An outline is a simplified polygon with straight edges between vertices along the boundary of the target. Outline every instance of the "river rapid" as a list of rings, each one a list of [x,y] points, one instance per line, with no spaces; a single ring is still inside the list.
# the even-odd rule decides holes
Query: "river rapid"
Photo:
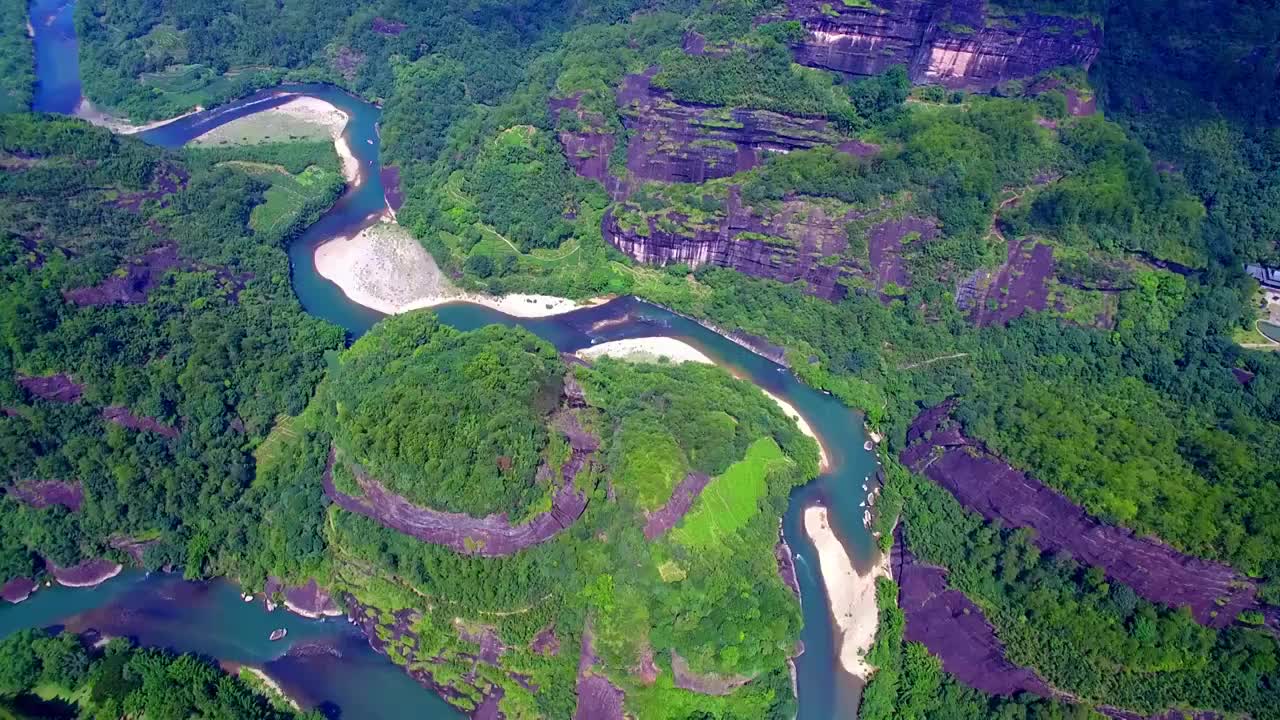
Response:
[[[28,627],[61,627],[135,637],[140,642],[262,667],[304,707],[319,707],[327,716],[371,720],[406,717],[455,719],[459,714],[385,658],[375,655],[358,631],[342,620],[315,621],[293,616],[280,608],[268,614],[262,602],[244,603],[235,587],[224,581],[193,583],[171,576],[128,571],[92,590],[42,589],[20,605],[0,608],[0,636]],[[827,506],[831,523],[860,571],[872,564],[875,544],[863,524],[863,504],[877,466],[874,454],[864,449],[863,418],[833,397],[802,384],[789,370],[693,321],[634,298],[623,297],[602,305],[547,318],[517,319],[478,305],[455,303],[435,308],[442,321],[466,331],[492,323],[522,326],[569,352],[600,342],[660,335],[688,342],[727,369],[791,403],[820,435],[830,458],[830,468],[817,479],[793,493],[782,531],[794,554],[802,598],[804,653],[796,659],[801,720],[854,718],[861,687],[839,667],[835,626],[820,575],[817,553],[803,528],[803,508],[816,504]],[[308,95],[329,102],[350,116],[344,137],[360,164],[360,176],[329,211],[289,246],[293,285],[304,309],[359,336],[384,316],[352,302],[333,284],[316,273],[314,249],[335,236],[350,236],[377,220],[387,206],[380,171],[379,108],[336,88],[322,85],[282,85],[138,134],[146,142],[173,149],[229,121]],[[72,0],[36,0],[30,5],[38,82],[35,109],[72,114],[81,100]],[[266,636],[280,626],[289,630],[285,640],[271,643]]]

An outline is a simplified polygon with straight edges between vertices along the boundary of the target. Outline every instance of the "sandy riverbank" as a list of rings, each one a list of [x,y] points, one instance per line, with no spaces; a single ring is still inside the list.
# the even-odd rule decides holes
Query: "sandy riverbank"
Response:
[[[264,671],[256,667],[245,665],[241,665],[240,671],[251,675],[266,686],[268,692],[283,700],[296,711],[301,712],[302,709],[299,703],[287,694],[279,684]]]
[[[865,575],[858,575],[845,548],[829,524],[827,508],[812,505],[804,510],[804,528],[818,551],[822,578],[831,607],[832,614],[841,635],[838,651],[841,665],[845,671],[865,682],[873,669],[866,662],[865,656],[873,644],[877,627],[878,611],[875,594],[876,578],[889,575],[889,563],[887,554]]]
[[[386,314],[394,314],[456,302],[467,302],[485,306],[515,317],[540,317],[566,313],[587,306],[602,304],[607,299],[598,299],[585,303],[549,296],[526,294],[491,296],[465,292],[453,286],[440,270],[428,252],[403,228],[392,222],[378,222],[351,238],[341,237],[328,241],[316,249],[314,259],[319,274],[337,285],[353,302]]]
[[[716,364],[710,358],[696,348],[678,339],[662,336],[613,341],[594,345],[577,352],[578,356],[588,360],[603,356],[638,362],[654,362],[663,356],[675,362],[695,362],[705,364]],[[774,401],[787,416],[795,420],[800,431],[815,440],[819,448],[820,471],[826,472],[830,466],[829,458],[821,439],[794,406],[761,387],[761,392]]]
[[[830,468],[830,460],[822,440],[799,411],[792,405],[781,398],[762,388],[762,392],[774,401],[785,414],[795,420],[801,432],[815,440],[819,449],[819,472],[827,472]]]
[[[73,115],[85,120],[94,125],[106,128],[114,133],[129,135],[143,132],[164,126],[203,111],[203,107],[197,106],[191,111],[175,117],[143,124],[134,124],[125,119],[112,115],[99,108],[86,98],[82,98]]]
[[[589,360],[605,356],[635,362],[658,362],[662,357],[676,363],[685,362],[694,362],[704,364],[714,364],[710,358],[689,344],[674,338],[660,336],[656,337],[624,339],[597,344],[580,350],[576,353],[579,357]]]
[[[310,123],[321,125],[327,128],[341,160],[343,178],[350,184],[357,185],[361,182],[359,162],[353,153],[344,135],[349,118],[348,114],[327,101],[311,97],[298,97],[285,104],[263,112],[268,113],[280,113]]]
[[[202,146],[248,145],[296,139],[311,140],[331,139],[340,158],[343,177],[350,184],[359,185],[362,180],[359,162],[352,152],[344,135],[350,116],[331,103],[314,97],[298,96],[281,105],[238,118],[214,128],[192,140],[190,144]]]

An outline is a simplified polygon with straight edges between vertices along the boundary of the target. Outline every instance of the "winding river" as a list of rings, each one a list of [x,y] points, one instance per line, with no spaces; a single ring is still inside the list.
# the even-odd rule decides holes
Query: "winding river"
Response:
[[[405,717],[454,718],[459,714],[368,647],[360,633],[342,620],[311,621],[278,610],[268,614],[261,602],[245,603],[231,584],[221,581],[198,583],[132,571],[90,590],[43,589],[20,605],[0,608],[0,636],[27,627],[59,626],[135,637],[140,642],[262,667],[304,706],[321,708],[327,716],[364,720]],[[815,481],[794,491],[782,531],[794,553],[803,602],[805,652],[796,660],[801,720],[825,720],[854,717],[860,687],[838,667],[834,626],[819,572],[818,556],[803,529],[803,508],[818,503],[828,508],[831,523],[860,569],[871,564],[874,543],[862,524],[863,485],[876,470],[875,455],[865,450],[862,417],[830,396],[801,384],[787,369],[686,318],[628,296],[596,307],[547,318],[517,319],[481,306],[459,303],[439,307],[436,312],[446,323],[468,330],[491,323],[519,324],[567,351],[617,339],[662,335],[688,342],[725,367],[791,403],[823,438],[831,468]],[[173,149],[224,123],[305,95],[328,101],[349,115],[345,139],[360,163],[360,178],[327,213],[289,246],[294,288],[305,310],[360,335],[384,316],[354,303],[314,269],[315,247],[338,235],[351,235],[374,221],[386,205],[380,173],[379,109],[332,86],[283,85],[139,134],[147,142]],[[71,16],[75,0],[35,0],[31,6],[38,80],[35,108],[51,112],[73,113],[80,100],[77,48]],[[286,642],[270,642],[266,636],[277,626],[289,629]]]

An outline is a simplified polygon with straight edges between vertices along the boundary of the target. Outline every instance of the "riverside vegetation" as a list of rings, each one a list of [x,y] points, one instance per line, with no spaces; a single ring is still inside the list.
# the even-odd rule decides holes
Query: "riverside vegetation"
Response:
[[[1253,285],[1240,266],[1277,258],[1280,137],[1275,128],[1275,8],[1155,0],[1087,5],[1107,31],[1102,54],[1089,75],[1066,69],[983,96],[907,86],[903,73],[845,81],[784,62],[795,23],[753,23],[781,6],[764,0],[577,3],[294,3],[270,16],[235,0],[180,11],[98,0],[77,7],[87,95],[140,120],[165,117],[286,78],[328,80],[384,102],[384,157],[401,168],[406,200],[398,215],[446,269],[476,289],[583,297],[628,292],[785,346],[799,375],[866,412],[895,455],[917,410],[954,396],[965,431],[1100,517],[1262,579],[1262,597],[1280,603],[1280,433],[1275,354],[1241,349],[1229,338],[1254,321]],[[62,563],[104,552],[112,532],[157,539],[147,561],[260,582],[268,574],[333,579],[390,616],[435,587],[484,611],[504,612],[565,582],[551,570],[584,548],[572,531],[509,558],[479,560],[408,540],[359,515],[328,509],[314,479],[325,471],[327,446],[351,431],[313,407],[302,432],[279,430],[253,454],[277,414],[301,414],[342,334],[297,310],[277,234],[247,231],[264,182],[208,154],[178,159],[62,121],[5,119],[6,166],[48,160],[3,177],[7,236],[4,377],[65,372],[87,388],[80,404],[56,405],[4,384],[4,451],[28,477],[81,479],[92,501],[79,513],[6,504],[4,568],[29,573],[35,549]],[[1179,701],[1205,709],[1275,718],[1278,662],[1274,638],[1247,626],[1209,630],[1065,559],[1040,557],[1021,532],[986,527],[944,492],[886,459],[881,539],[900,510],[912,552],[951,571],[950,580],[986,613],[1013,657],[1083,704],[993,698],[960,686],[918,645],[902,644],[888,603],[863,711],[870,717],[1063,717],[1106,704],[1153,713]],[[937,221],[938,237],[897,243],[910,282],[875,285],[855,273],[839,303],[720,267],[638,267],[605,243],[600,223],[607,208],[635,224],[673,210],[696,223],[721,217],[732,186],[751,204],[767,208],[797,197],[871,218],[847,226],[849,259],[868,262],[873,224],[910,215]],[[880,147],[865,158],[816,147],[701,185],[640,184],[624,203],[574,173],[557,136],[586,129],[615,137],[610,178],[625,179],[628,131],[615,97],[624,77],[653,66],[674,99],[826,118],[841,136]],[[594,504],[576,527],[617,528],[632,546],[611,542],[560,622],[579,631],[595,611],[604,661],[616,682],[634,682],[621,663],[643,649],[618,647],[608,617],[663,617],[666,585],[607,587],[605,567],[625,557],[665,562],[635,539],[636,527]],[[527,480],[558,437],[535,421],[537,403],[511,407],[523,450],[508,470],[476,465],[486,496],[456,497],[391,470],[380,480],[444,509],[536,514],[551,497]],[[519,667],[556,689],[532,701],[508,675],[478,668],[507,691],[504,708],[555,715],[568,707],[572,667],[519,650],[554,619],[542,610],[492,620]],[[92,286],[159,243],[150,218],[173,234],[185,263],[141,305],[73,308],[58,292]],[[690,463],[684,440],[639,427],[608,465],[620,477],[663,479],[653,487],[636,480],[634,503],[648,509]],[[957,308],[958,289],[1001,270],[1045,276],[1039,308],[994,289]],[[144,191],[159,162],[188,166],[192,177],[164,208],[145,200],[140,214],[111,205],[123,193]],[[98,408],[115,402],[184,430],[176,443],[99,424]],[[723,716],[769,706],[789,692],[775,671],[706,711]],[[450,658],[475,649],[450,626],[457,605],[434,605],[415,626]],[[733,674],[779,661],[778,647],[734,658],[688,658],[702,670]],[[633,707],[684,709],[682,691],[626,686]],[[1052,269],[1010,262],[1007,248],[1022,241],[1052,248]],[[1078,3],[1012,0],[1004,9],[1078,12]],[[685,32],[698,31],[717,52],[690,58],[680,52]],[[1103,114],[1074,117],[1069,99],[1094,93]],[[548,113],[548,100],[574,96],[589,116]],[[87,341],[92,329],[129,328],[106,344]],[[87,244],[88,226],[118,233]],[[635,373],[604,362],[589,373]],[[527,482],[509,487],[498,481],[505,471]],[[4,57],[21,57],[18,35]]]
[[[85,649],[77,636],[66,633],[51,635],[31,629],[0,640],[0,717],[17,720],[57,717],[108,718],[139,716],[177,720],[194,716],[230,720],[286,720],[292,718],[321,719],[319,712],[299,713],[277,707],[240,678],[226,674],[216,665],[192,655],[177,656],[163,651],[131,647],[124,639],[112,639],[99,648]]]

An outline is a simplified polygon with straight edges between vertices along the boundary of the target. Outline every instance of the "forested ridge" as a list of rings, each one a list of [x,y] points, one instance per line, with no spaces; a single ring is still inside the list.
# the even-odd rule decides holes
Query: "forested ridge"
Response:
[[[303,313],[292,293],[281,234],[251,232],[247,218],[267,187],[233,166],[208,161],[205,151],[193,151],[190,160],[73,120],[5,114],[0,152],[18,165],[0,178],[4,218],[4,288],[0,309],[3,332],[0,436],[6,460],[5,490],[30,481],[60,481],[79,485],[86,500],[75,513],[57,504],[39,510],[18,502],[10,491],[5,497],[3,574],[7,579],[38,571],[40,554],[64,567],[105,554],[125,558],[109,542],[124,536],[146,541],[146,567],[181,565],[192,578],[232,571],[217,552],[243,546],[247,528],[236,510],[255,472],[252,451],[280,415],[302,411],[323,371],[323,353],[343,345],[343,331]],[[152,424],[135,430],[104,418],[105,407],[120,407]],[[50,377],[65,392],[52,395],[22,381]],[[314,161],[332,165],[332,149],[320,147]]]
[[[578,298],[627,292],[782,345],[799,376],[862,410],[888,440],[882,543],[900,507],[906,542],[986,614],[1013,660],[1080,702],[990,696],[962,686],[920,644],[904,643],[888,585],[864,712],[869,717],[1082,717],[1101,704],[1154,714],[1174,706],[1272,718],[1279,684],[1275,640],[1243,616],[1235,626],[1210,630],[1065,557],[1041,557],[1024,531],[986,526],[943,490],[895,465],[913,416],[952,397],[964,432],[1101,518],[1258,578],[1264,600],[1280,603],[1280,360],[1255,348],[1258,293],[1241,266],[1280,257],[1280,132],[1276,128],[1279,17],[1269,3],[1008,1],[1000,10],[1091,17],[1105,28],[1101,53],[1088,73],[1067,67],[977,93],[910,84],[902,70],[859,80],[791,63],[787,51],[806,31],[769,0],[572,3],[285,2],[278,13],[233,0],[188,7],[82,0],[77,10],[86,95],[137,120],[166,117],[288,79],[329,81],[385,103],[382,148],[405,182],[400,220],[462,284],[495,293],[529,290]],[[501,665],[538,679],[537,696],[485,663],[462,704],[479,702],[476,687],[502,686],[507,716],[564,716],[572,705],[573,663],[526,649],[550,626],[571,656],[590,617],[603,663],[643,716],[785,717],[790,690],[777,667],[799,619],[778,585],[760,601],[780,619],[759,644],[711,652],[721,634],[667,620],[720,603],[736,578],[764,578],[761,552],[777,531],[757,519],[740,531],[752,552],[684,556],[697,531],[678,531],[647,547],[635,514],[654,510],[684,472],[724,474],[735,461],[771,468],[759,425],[725,440],[724,417],[628,405],[630,396],[672,399],[726,379],[683,368],[647,371],[607,362],[578,373],[598,416],[607,478],[620,485],[615,505],[596,475],[584,517],[554,540],[509,557],[478,559],[415,541],[363,516],[329,507],[318,484],[332,444],[354,457],[395,449],[403,455],[366,464],[387,486],[424,505],[471,514],[536,515],[551,498],[536,481],[538,462],[563,462],[569,441],[547,426],[536,388],[558,388],[559,361],[526,336],[492,331],[463,338],[412,330],[467,354],[492,341],[491,358],[530,371],[520,392],[501,394],[498,375],[475,369],[493,396],[435,398],[416,391],[449,367],[416,366],[401,386],[374,383],[377,368],[329,376],[331,397],[365,397],[368,415],[333,425],[304,410],[342,333],[303,315],[290,295],[279,237],[252,233],[248,217],[265,188],[225,159],[333,167],[313,150],[205,151],[178,158],[65,121],[4,118],[5,276],[0,437],[20,479],[79,479],[88,499],[82,512],[5,503],[2,578],[38,570],[37,552],[63,565],[105,553],[114,534],[152,541],[147,566],[181,565],[192,577],[226,572],[254,587],[268,576],[321,578],[385,612],[419,606],[421,594],[450,598],[410,623],[423,645],[447,660],[431,670],[446,685],[466,675],[460,660],[490,630],[508,647]],[[714,266],[640,266],[617,251],[601,231],[607,211],[624,231],[689,237],[725,224],[740,202],[762,217],[799,202],[805,216],[839,217],[843,249],[815,262],[846,266],[836,303],[812,296],[805,282],[785,284]],[[755,167],[698,184],[637,181],[628,154],[639,119],[618,99],[626,78],[650,70],[664,110],[709,106],[703,125],[741,131],[740,110],[827,121],[826,146],[770,156]],[[723,699],[636,681],[632,666],[647,650],[623,636],[644,617],[659,666],[671,667],[673,646],[699,671],[724,675],[770,671]],[[180,254],[143,304],[75,307],[66,293],[95,286],[171,242]],[[503,430],[519,448],[504,462],[467,454],[484,447],[411,413],[467,412],[495,397],[511,401]],[[8,379],[58,373],[85,387],[76,404],[44,401]],[[179,432],[176,439],[103,421],[100,409],[118,404]],[[431,488],[405,467],[417,454],[463,458]],[[9,99],[25,106],[21,39],[4,44]],[[456,606],[526,612],[459,632]],[[769,483],[758,507],[780,511],[799,469]],[[130,203],[177,167],[191,174],[176,193]],[[712,578],[693,592],[670,592],[672,572]],[[607,168],[601,183],[574,172],[596,158]],[[406,422],[379,424],[370,419],[398,403]],[[355,471],[340,462],[334,481],[354,491]],[[894,223],[937,229],[884,238]],[[700,441],[734,450],[709,462]],[[608,546],[586,543],[588,527],[608,534]],[[764,424],[788,455],[787,431]],[[406,645],[391,641],[392,658],[408,662]],[[579,134],[600,144],[566,150]],[[726,604],[733,619],[760,611]],[[785,236],[767,237],[779,249],[799,244]],[[684,49],[694,31],[707,51]]]
[[[291,425],[291,435],[260,468],[256,487],[264,498],[287,487],[319,495],[318,468],[344,493],[367,497],[372,509],[363,515],[332,505],[285,516],[283,506],[267,500],[273,533],[315,538],[312,554],[279,559],[267,568],[278,573],[302,560],[302,570],[348,591],[361,606],[400,610],[409,618],[377,610],[368,622],[394,661],[429,672],[434,682],[450,688],[453,703],[470,710],[497,690],[507,717],[566,717],[573,713],[580,644],[588,632],[598,672],[626,692],[627,706],[645,717],[686,717],[698,710],[725,717],[789,718],[795,709],[784,660],[793,652],[800,625],[798,599],[780,578],[773,550],[790,489],[817,475],[817,446],[756,389],[719,369],[690,364],[632,365],[604,358],[589,366],[564,364],[550,345],[523,330],[492,326],[465,334],[442,324],[428,311],[387,318],[343,353],[306,412]],[[530,546],[486,545],[480,533],[460,551],[415,537],[392,520],[446,509],[478,516],[500,511],[515,525],[551,509],[565,487],[586,498],[585,510],[548,539]],[[710,482],[686,509],[672,515],[665,535],[650,535],[647,524],[690,473],[704,473]],[[678,655],[688,677],[729,678],[728,692],[711,697],[677,686],[671,670]],[[431,468],[452,458],[469,478],[440,470],[406,483],[400,467]],[[520,505],[480,504],[500,488],[525,493]],[[440,387],[449,389],[450,411],[410,411],[419,402],[443,402]],[[459,516],[435,515],[434,525],[464,522]],[[726,636],[723,627],[750,626],[755,630]],[[418,389],[426,381],[438,388],[429,400]],[[366,418],[382,409],[384,422],[370,426]],[[373,480],[393,493],[370,493]],[[480,443],[469,433],[487,429]]]

